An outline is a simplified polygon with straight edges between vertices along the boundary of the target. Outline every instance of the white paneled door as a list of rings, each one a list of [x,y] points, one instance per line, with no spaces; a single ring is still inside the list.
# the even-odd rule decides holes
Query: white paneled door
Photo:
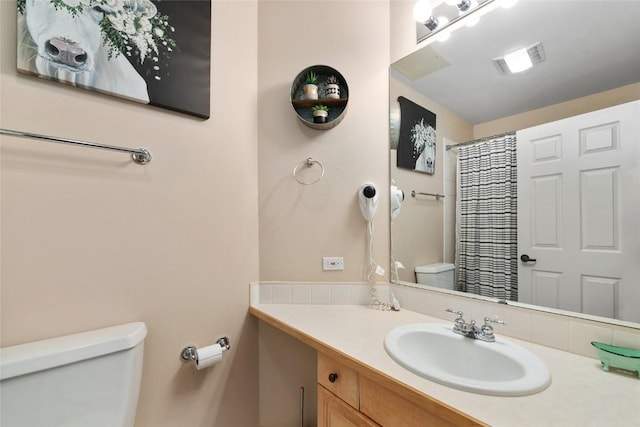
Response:
[[[518,131],[518,208],[519,298],[521,302],[636,322],[640,321],[640,102],[636,101]]]

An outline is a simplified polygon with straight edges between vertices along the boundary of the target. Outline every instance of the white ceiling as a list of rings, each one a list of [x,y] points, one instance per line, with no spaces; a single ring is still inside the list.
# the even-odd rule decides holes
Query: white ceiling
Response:
[[[425,95],[473,124],[481,123],[640,81],[640,0],[615,1],[611,0],[521,0],[511,9],[498,8],[485,15],[476,26],[458,28],[447,42],[425,41],[426,46],[392,65],[392,74]],[[542,42],[547,59],[528,71],[515,75],[501,76],[492,60],[519,48],[530,46],[537,42]],[[444,4],[438,8],[453,8]]]

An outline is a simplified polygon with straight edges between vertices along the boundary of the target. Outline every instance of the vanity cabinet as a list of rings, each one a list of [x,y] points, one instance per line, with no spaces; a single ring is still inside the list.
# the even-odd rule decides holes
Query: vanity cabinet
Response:
[[[318,393],[318,405],[317,409],[318,417],[317,427],[346,427],[350,426],[367,427],[380,426],[359,411],[360,399],[359,375],[357,371],[342,364],[322,353],[318,353],[317,361]]]
[[[406,427],[428,426],[432,427],[481,426],[482,424],[434,400],[425,398],[408,392],[404,393],[400,384],[394,391],[378,381],[376,372],[362,368],[353,367],[335,359],[333,355],[319,352],[317,357],[318,391],[318,427],[376,426],[391,427],[401,426]]]

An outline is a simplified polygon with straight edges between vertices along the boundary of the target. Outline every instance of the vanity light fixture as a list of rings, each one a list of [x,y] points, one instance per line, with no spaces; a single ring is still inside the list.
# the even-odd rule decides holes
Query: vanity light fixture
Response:
[[[466,0],[457,6],[459,10],[459,15],[461,16],[465,15],[470,11],[476,8],[478,4],[476,0]],[[465,23],[466,27],[473,27],[479,22],[480,18],[477,13],[473,15],[466,18]]]
[[[432,31],[437,28],[439,23],[437,18],[432,15],[433,11],[432,6],[430,0],[418,0],[415,4],[413,9],[413,13],[414,19],[418,22],[423,23],[428,29]]]
[[[472,7],[474,7],[473,3],[476,3],[471,0],[463,0],[459,2],[461,3],[455,4],[459,11],[459,14],[462,15],[469,11]],[[474,5],[477,6],[477,5],[478,4]]]
[[[463,14],[473,7],[473,1],[471,0],[444,0],[447,5],[458,7],[457,8],[460,14]]]
[[[451,32],[455,29],[463,25],[472,26],[478,23],[481,15],[492,8],[485,7],[495,2],[497,4],[499,0],[445,0],[443,5],[438,5],[438,17],[435,16],[433,6],[430,0],[417,0],[414,5],[413,12],[413,16],[416,21],[426,27],[431,32],[426,35],[422,36],[418,30],[418,43],[437,33],[442,33],[438,40],[443,41],[449,38]],[[455,7],[455,9],[447,11],[447,5]],[[448,34],[444,34],[444,30],[448,28]]]

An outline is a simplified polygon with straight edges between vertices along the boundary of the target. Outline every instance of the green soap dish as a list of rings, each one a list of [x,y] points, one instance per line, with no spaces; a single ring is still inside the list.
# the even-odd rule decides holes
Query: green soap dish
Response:
[[[615,346],[593,341],[591,343],[596,349],[599,358],[603,366],[603,370],[609,372],[610,367],[637,372],[639,379],[640,377],[640,350]]]

